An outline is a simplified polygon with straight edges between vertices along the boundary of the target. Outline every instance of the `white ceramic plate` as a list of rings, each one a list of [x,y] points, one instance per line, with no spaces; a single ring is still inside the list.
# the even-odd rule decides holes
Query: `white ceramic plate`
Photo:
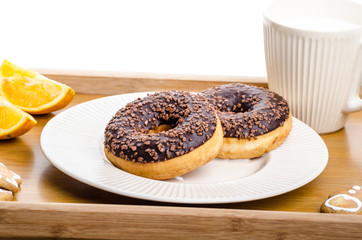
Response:
[[[241,202],[266,198],[282,194],[298,188],[308,183],[317,177],[324,169],[328,161],[328,152],[326,146],[320,136],[309,127],[300,121],[294,118],[292,131],[283,144],[276,149],[256,159],[225,160],[215,159],[202,167],[181,177],[163,181],[153,180],[133,175],[118,169],[108,162],[103,152],[103,134],[105,127],[112,116],[122,107],[129,102],[139,97],[143,97],[147,93],[133,93],[102,98],[83,103],[62,112],[49,121],[44,128],[41,137],[41,147],[45,155],[54,166],[75,179],[100,189],[131,197],[157,201],[181,203],[220,203]]]

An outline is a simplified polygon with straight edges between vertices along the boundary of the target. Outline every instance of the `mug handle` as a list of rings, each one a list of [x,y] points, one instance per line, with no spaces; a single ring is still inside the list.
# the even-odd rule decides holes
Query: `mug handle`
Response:
[[[362,110],[362,100],[359,96],[362,82],[362,39],[359,44],[358,49],[356,61],[355,70],[353,77],[354,77],[350,91],[347,100],[346,104],[343,110],[343,111],[347,113]]]

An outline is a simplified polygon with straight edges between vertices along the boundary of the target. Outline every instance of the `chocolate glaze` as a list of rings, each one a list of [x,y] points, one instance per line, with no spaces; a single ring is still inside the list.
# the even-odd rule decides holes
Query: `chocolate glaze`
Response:
[[[257,136],[265,134],[275,129],[284,124],[284,123],[289,116],[289,107],[285,99],[276,93],[263,88],[244,84],[229,84],[214,87],[206,90],[201,93],[216,109],[224,130],[224,137],[244,139],[256,138]]]
[[[128,104],[116,113],[109,122],[105,130],[105,148],[109,150],[116,156],[123,159],[135,162],[144,162],[142,163],[165,161],[185,154],[195,149],[203,144],[212,137],[216,129],[217,120],[215,111],[211,105],[202,97],[181,91],[166,91],[153,94],[141,99],[140,98]],[[161,124],[167,124],[171,126],[169,130],[156,133],[151,133],[148,131],[157,129]]]

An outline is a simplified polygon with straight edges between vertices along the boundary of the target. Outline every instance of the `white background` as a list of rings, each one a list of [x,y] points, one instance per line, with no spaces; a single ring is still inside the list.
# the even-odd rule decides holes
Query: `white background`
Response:
[[[89,1],[62,0],[58,1],[43,0],[33,1],[0,1],[1,8],[0,61],[6,59],[25,67],[38,68],[127,72],[195,74],[266,77],[262,23],[262,10],[269,0],[187,0],[173,1],[169,0]]]

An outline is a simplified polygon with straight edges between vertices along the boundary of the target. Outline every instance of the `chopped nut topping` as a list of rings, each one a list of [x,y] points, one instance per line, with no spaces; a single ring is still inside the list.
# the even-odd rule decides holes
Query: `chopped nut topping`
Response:
[[[111,150],[114,155],[126,160],[143,163],[164,161],[170,159],[186,154],[201,145],[208,139],[212,137],[216,129],[217,120],[215,111],[211,105],[206,101],[204,97],[181,91],[166,91],[151,94],[144,98],[140,98],[128,104],[117,112],[109,122],[105,130],[105,147]],[[170,129],[159,132],[156,130],[163,124],[169,125]]]
[[[264,134],[277,128],[286,121],[289,116],[289,107],[285,99],[272,91],[262,88],[244,84],[229,84],[214,87],[206,90],[201,93],[207,100],[210,103],[215,107],[222,124],[224,132],[224,137],[248,139],[256,138],[259,135]]]

